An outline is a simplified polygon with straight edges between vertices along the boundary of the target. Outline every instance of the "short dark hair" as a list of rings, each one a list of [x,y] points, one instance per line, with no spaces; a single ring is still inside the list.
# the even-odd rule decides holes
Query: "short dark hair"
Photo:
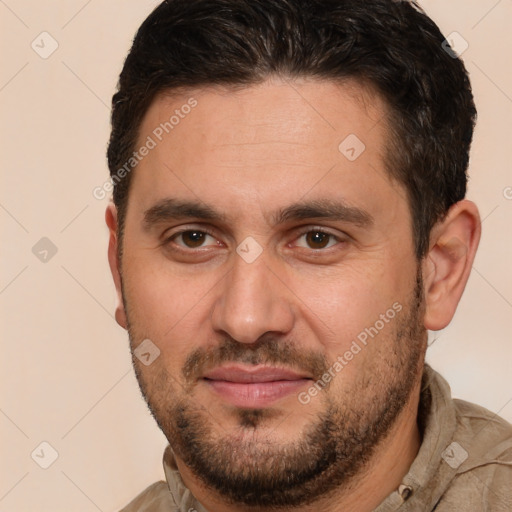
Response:
[[[153,100],[160,92],[215,85],[230,86],[248,86],[262,82],[273,75],[289,79],[305,77],[336,81],[354,79],[368,84],[382,96],[389,109],[390,138],[386,158],[386,168],[389,174],[406,188],[412,219],[416,254],[419,259],[427,253],[431,228],[444,217],[451,205],[465,198],[470,147],[476,118],[476,111],[467,72],[462,61],[443,44],[445,40],[438,27],[415,2],[389,0],[169,0],[159,5],[144,22],[138,31],[121,73],[117,93],[113,96],[112,129],[108,152],[108,163],[112,179],[133,154],[142,120]],[[113,199],[118,209],[120,232],[122,233],[127,205],[131,172],[114,181]]]

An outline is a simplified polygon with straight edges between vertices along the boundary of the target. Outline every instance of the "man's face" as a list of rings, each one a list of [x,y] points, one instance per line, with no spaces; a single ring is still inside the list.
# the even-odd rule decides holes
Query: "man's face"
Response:
[[[161,353],[149,366],[134,357],[138,380],[153,413],[177,455],[177,461],[230,500],[261,505],[303,504],[347,481],[361,468],[399,417],[420,376],[425,339],[422,323],[422,287],[414,251],[411,218],[404,189],[390,179],[384,168],[387,139],[385,109],[379,98],[354,84],[338,85],[326,81],[271,82],[232,92],[210,89],[194,92],[195,108],[184,108],[191,96],[160,96],[152,104],[141,125],[138,148],[152,138],[156,145],[134,170],[124,230],[122,268],[123,294],[132,349],[148,338]],[[181,119],[160,140],[155,136],[178,109]]]

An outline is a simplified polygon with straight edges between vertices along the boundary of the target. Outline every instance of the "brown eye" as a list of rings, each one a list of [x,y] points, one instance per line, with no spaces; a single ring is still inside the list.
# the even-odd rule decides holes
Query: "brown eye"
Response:
[[[211,236],[206,233],[199,231],[190,230],[180,233],[176,238],[181,239],[184,245],[188,248],[197,248],[202,246],[207,236]]]
[[[311,231],[305,234],[307,245],[313,249],[322,249],[328,246],[329,243],[333,236],[327,233],[322,232],[318,231]]]
[[[301,249],[303,254],[305,249],[312,251],[318,251],[311,253],[318,257],[323,252],[328,252],[327,250],[332,248],[332,249],[345,247],[347,239],[346,235],[342,233],[338,235],[330,232],[320,227],[311,227],[308,229],[304,229],[294,241],[293,246]]]

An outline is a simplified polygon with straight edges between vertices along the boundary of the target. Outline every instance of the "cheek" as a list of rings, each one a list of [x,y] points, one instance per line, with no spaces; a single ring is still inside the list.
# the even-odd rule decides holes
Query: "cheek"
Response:
[[[168,262],[162,264],[159,258],[144,258],[140,257],[129,257],[123,271],[125,296],[128,307],[127,315],[133,332],[136,336],[151,339],[160,349],[164,356],[171,351],[176,355],[191,347],[191,339],[197,341],[206,337],[200,336],[199,329],[203,328],[208,317],[209,291],[213,289],[218,277],[214,279],[206,274],[199,276],[182,276],[173,272]],[[140,340],[134,339],[135,344]]]
[[[386,321],[396,312],[393,306],[396,302],[403,306],[403,302],[410,292],[412,284],[412,273],[395,271],[389,266],[367,261],[364,266],[359,264],[332,271],[329,275],[318,275],[311,278],[297,275],[294,285],[294,291],[303,303],[301,315],[320,333],[318,337],[326,346],[326,350],[331,356],[340,354],[347,350],[353,340],[362,332],[379,322],[378,327],[382,327],[380,317],[389,311]],[[385,332],[389,330],[386,322]]]

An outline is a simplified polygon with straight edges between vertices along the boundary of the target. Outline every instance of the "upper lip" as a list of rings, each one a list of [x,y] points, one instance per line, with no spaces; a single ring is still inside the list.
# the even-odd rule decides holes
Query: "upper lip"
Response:
[[[205,373],[202,378],[213,380],[219,380],[240,383],[248,383],[267,382],[287,380],[294,380],[307,379],[312,378],[307,375],[289,369],[276,367],[262,366],[263,365],[253,366],[230,365],[215,368]]]

